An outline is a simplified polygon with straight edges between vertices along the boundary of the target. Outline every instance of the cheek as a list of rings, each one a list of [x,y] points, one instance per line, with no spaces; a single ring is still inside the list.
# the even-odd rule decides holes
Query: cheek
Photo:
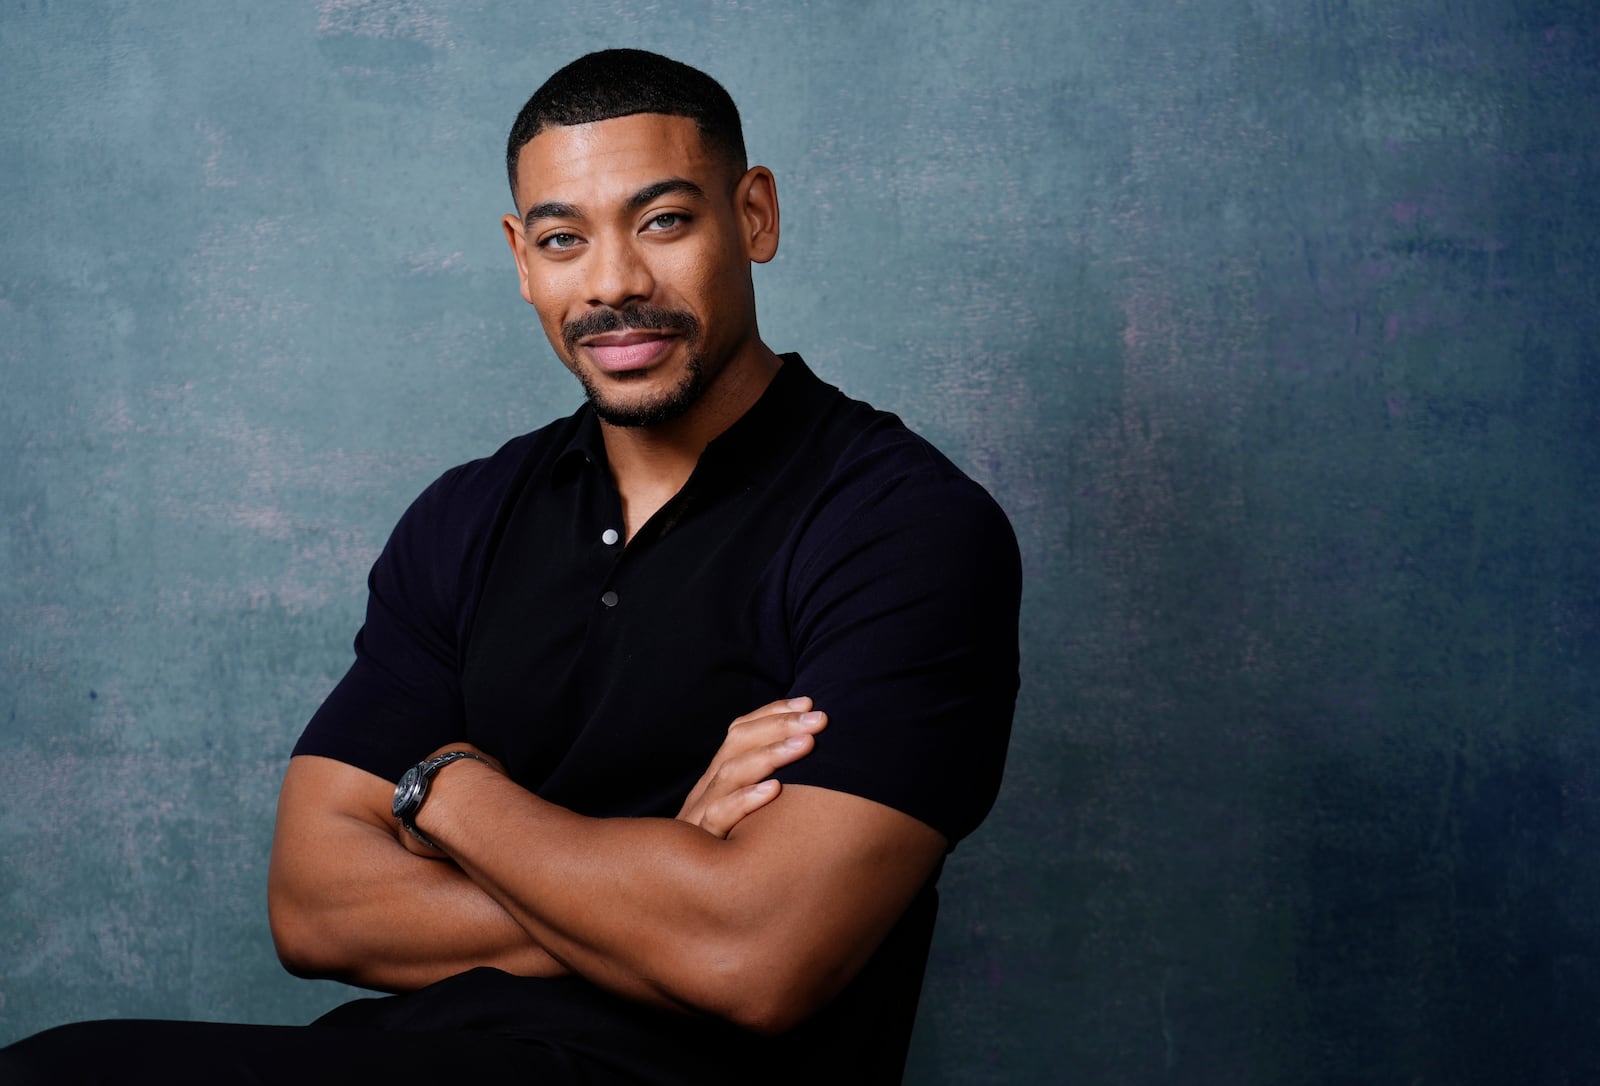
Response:
[[[558,334],[566,313],[568,293],[558,278],[547,276],[529,279],[525,294],[526,298],[534,307],[541,323],[548,333],[553,330]]]
[[[729,301],[728,292],[733,283],[724,263],[715,259],[712,254],[701,253],[687,256],[673,267],[670,279],[658,279],[660,283],[671,291],[677,303],[705,315],[724,309]]]
[[[542,329],[557,354],[565,358],[565,353],[562,344],[562,325],[565,315],[560,306],[553,303],[548,299],[535,295],[531,300],[537,312]]]

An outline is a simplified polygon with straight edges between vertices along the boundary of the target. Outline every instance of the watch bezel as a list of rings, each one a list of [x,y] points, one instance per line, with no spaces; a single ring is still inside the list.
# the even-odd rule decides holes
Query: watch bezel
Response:
[[[409,768],[402,776],[397,784],[392,803],[392,814],[403,822],[419,808],[426,791],[426,778],[423,771],[424,763]]]

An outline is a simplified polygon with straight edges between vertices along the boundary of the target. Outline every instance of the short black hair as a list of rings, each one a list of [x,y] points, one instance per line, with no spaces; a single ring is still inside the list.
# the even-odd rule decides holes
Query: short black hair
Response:
[[[700,70],[658,54],[638,49],[611,49],[586,54],[557,71],[530,98],[519,113],[508,137],[506,156],[507,173],[514,200],[516,196],[517,166],[522,148],[539,133],[552,126],[573,126],[642,113],[655,113],[692,118],[710,149],[725,156],[741,176],[746,169],[746,153],[739,114],[732,98],[718,82]]]

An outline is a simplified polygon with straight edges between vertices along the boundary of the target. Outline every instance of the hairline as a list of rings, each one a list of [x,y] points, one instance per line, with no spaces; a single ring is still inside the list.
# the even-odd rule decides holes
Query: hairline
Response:
[[[668,117],[681,117],[693,122],[703,149],[709,157],[723,162],[728,168],[730,178],[729,185],[730,192],[748,170],[748,158],[738,155],[726,145],[726,141],[716,138],[712,130],[697,117],[686,112],[639,109],[572,124],[563,124],[552,121],[539,124],[515,150],[515,164],[510,183],[513,204],[522,219],[523,213],[517,193],[517,176],[520,172],[521,157],[528,145],[545,132],[561,128],[575,128],[633,116],[650,115]]]

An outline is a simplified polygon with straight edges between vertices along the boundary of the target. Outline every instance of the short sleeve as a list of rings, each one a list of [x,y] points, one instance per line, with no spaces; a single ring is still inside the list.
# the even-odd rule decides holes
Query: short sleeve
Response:
[[[355,662],[314,715],[294,749],[294,755],[313,754],[337,759],[391,780],[439,746],[461,736],[463,721],[459,658],[477,540],[468,527],[481,519],[473,508],[481,499],[470,485],[473,464],[448,471],[415,500],[399,521],[368,576],[369,596],[364,624],[355,638]]]
[[[995,801],[1003,768],[1018,687],[1018,619],[1021,573],[1015,537],[1003,512],[991,497],[919,438],[901,430],[902,438],[850,461],[811,519],[790,575],[789,594],[797,670],[792,694],[810,696],[830,719],[812,754],[777,774],[784,782],[822,786],[863,796],[905,812],[938,830],[952,844],[975,829]]]

